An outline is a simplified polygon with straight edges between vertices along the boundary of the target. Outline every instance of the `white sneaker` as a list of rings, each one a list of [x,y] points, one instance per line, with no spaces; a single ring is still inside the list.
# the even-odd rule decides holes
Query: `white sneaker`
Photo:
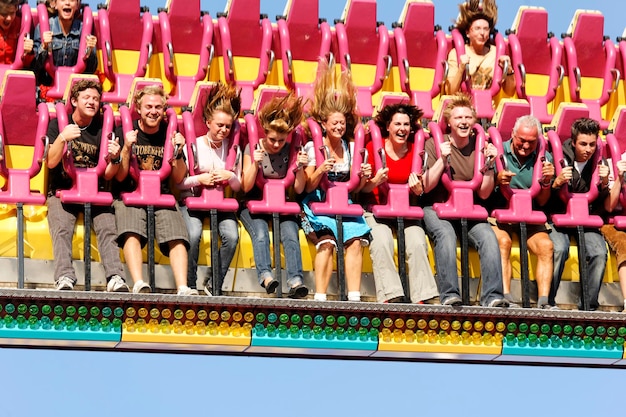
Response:
[[[62,276],[56,281],[55,286],[56,290],[73,290],[74,288],[74,283],[73,279],[67,276]]]
[[[204,286],[204,289],[203,290],[206,295],[210,297],[212,296],[212,293],[208,286]]]
[[[151,288],[148,284],[141,280],[136,282],[135,281],[132,292],[136,294],[141,293],[151,293]]]
[[[199,295],[198,291],[195,289],[190,288],[186,286],[181,286],[178,291],[177,294],[179,296],[195,296]]]
[[[116,275],[111,276],[106,288],[107,292],[129,292],[129,288],[122,277],[116,274]]]

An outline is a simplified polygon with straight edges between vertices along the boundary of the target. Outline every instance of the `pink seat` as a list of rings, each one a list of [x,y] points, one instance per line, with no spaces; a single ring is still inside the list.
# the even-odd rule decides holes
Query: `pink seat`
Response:
[[[379,187],[379,191],[385,196],[386,204],[373,205],[372,212],[377,218],[391,218],[402,217],[408,219],[419,219],[423,218],[423,211],[421,207],[415,206],[410,204],[411,193],[408,184],[397,184],[385,183],[384,186]],[[412,165],[412,172],[422,174],[422,166],[423,162],[420,153],[422,152],[424,144],[424,132],[420,128],[415,134]],[[369,127],[374,149],[380,150],[384,149],[384,144],[379,127],[378,127],[373,120],[369,122]],[[371,162],[373,158],[375,168],[374,172],[384,167],[381,154],[377,151],[376,154],[369,156]]]
[[[86,68],[86,61],[88,57],[88,52],[86,46],[86,37],[92,33],[93,25],[93,13],[88,5],[83,5],[82,12],[83,23],[79,47],[79,51],[85,51],[83,57],[79,56],[75,65],[71,67],[56,67],[53,61],[53,56],[49,52],[45,65],[46,72],[54,79],[53,84],[46,94],[48,98],[57,99],[62,99],[64,95],[69,79],[72,74],[82,74]],[[45,3],[39,3],[37,7],[40,29],[40,34],[50,30],[48,14]]]
[[[125,205],[143,207],[149,206],[160,207],[174,207],[176,203],[174,195],[168,194],[161,194],[161,183],[167,180],[171,172],[171,168],[170,161],[173,156],[173,147],[170,139],[178,131],[178,126],[176,114],[173,108],[168,108],[166,112],[168,119],[168,126],[164,148],[163,163],[160,169],[152,171],[144,170],[140,171],[135,154],[131,155],[129,174],[134,179],[137,184],[136,191],[121,193],[122,200]],[[125,134],[133,129],[132,124],[135,112],[132,107],[121,106],[120,109],[123,131]]]
[[[508,223],[517,223],[524,222],[530,224],[544,224],[547,219],[545,213],[539,210],[533,210],[533,201],[541,191],[541,187],[539,182],[542,176],[541,172],[547,144],[544,137],[540,135],[538,143],[537,154],[537,159],[534,166],[532,185],[530,189],[516,189],[512,188],[508,185],[501,185],[500,190],[508,201],[508,208],[497,209],[492,212],[492,216],[499,222]],[[504,155],[503,139],[496,127],[490,127],[488,132],[492,142],[497,149],[499,155]],[[496,162],[498,171],[506,169],[501,158],[497,158]]]
[[[550,123],[552,115],[548,109],[553,103],[564,76],[564,69],[561,64],[563,52],[559,41],[553,34],[548,32],[548,12],[542,8],[524,8],[519,11],[519,22],[515,31],[508,36],[512,64],[515,71],[516,90],[518,97],[528,100],[533,115],[545,124]],[[545,92],[527,93],[527,76],[534,74],[549,77]]]
[[[563,227],[575,227],[579,226],[600,228],[604,223],[600,216],[590,214],[589,209],[590,204],[595,200],[598,195],[598,187],[594,185],[599,184],[599,178],[597,166],[601,160],[604,146],[601,138],[598,138],[597,145],[597,151],[589,162],[596,167],[592,175],[590,190],[585,193],[575,193],[570,191],[567,184],[562,187],[559,194],[561,199],[567,204],[566,213],[562,214],[552,214],[552,220],[556,226]],[[560,137],[551,129],[548,133],[548,137],[551,144],[554,157],[557,177],[560,173],[562,168],[560,162],[564,160]]]
[[[612,168],[614,173],[618,173],[617,162],[622,158],[622,154],[626,151],[626,106],[619,106],[616,111],[606,136],[606,143],[605,154],[612,159]],[[621,229],[626,229],[626,187],[624,184],[624,178],[622,178],[622,189],[620,195],[620,201],[622,208],[621,212],[614,212],[613,222],[616,228]]]
[[[391,49],[396,51],[395,57],[399,72],[401,89],[411,97],[411,102],[422,110],[425,118],[432,119],[434,112],[432,101],[442,90],[442,84],[446,77],[447,69],[447,62],[446,57],[448,49],[448,42],[445,34],[434,22],[435,8],[433,4],[428,2],[410,2],[405,3],[404,21],[401,26],[395,27],[393,31],[394,36],[391,45]],[[418,89],[413,86],[423,83],[422,79],[410,81],[410,69],[415,67],[431,69],[434,73],[429,89]],[[436,31],[433,36],[433,27]]]
[[[468,181],[452,180],[449,168],[441,177],[441,181],[449,192],[449,199],[444,203],[437,203],[433,204],[433,208],[439,217],[447,219],[487,220],[487,210],[481,205],[474,204],[474,194],[478,189],[482,183],[483,175],[481,171],[485,163],[485,159],[482,150],[486,144],[485,132],[478,123],[474,127],[477,133],[476,137],[475,158],[474,175],[472,180]],[[440,157],[440,146],[445,140],[443,133],[438,124],[432,122],[428,125],[433,138],[437,154],[436,157]]]
[[[364,139],[365,135],[363,127],[360,123],[355,130],[354,149],[352,152],[352,157],[351,172],[349,181],[345,182],[330,181],[325,175],[320,183],[320,187],[326,192],[326,198],[324,202],[315,202],[310,204],[311,209],[315,214],[331,216],[340,215],[357,217],[363,215],[363,210],[361,206],[357,204],[351,204],[349,201],[349,193],[353,191],[358,185],[360,181],[360,166],[362,162],[362,158],[360,150],[364,147]],[[321,165],[326,158],[322,151],[323,147],[323,139],[321,129],[317,122],[309,118],[307,121],[314,142],[317,166]]]
[[[57,195],[63,203],[74,204],[83,204],[88,203],[100,206],[107,206],[112,204],[113,198],[110,192],[100,191],[98,185],[99,179],[103,177],[108,161],[108,156],[107,149],[109,140],[113,140],[114,119],[113,112],[110,106],[106,105],[104,108],[102,133],[100,145],[100,153],[96,167],[90,168],[77,168],[74,164],[74,160],[71,148],[66,143],[62,162],[65,171],[72,180],[72,188],[65,190],[57,190]],[[57,105],[57,118],[60,132],[68,125],[68,114],[63,103],[59,102]]]
[[[471,88],[471,80],[467,76],[465,81],[461,85],[461,90],[471,93],[478,118],[482,118],[491,119],[494,114],[493,100],[500,92],[503,79],[503,70],[500,65],[495,64],[492,86],[487,90],[476,90]],[[465,41],[462,35],[457,29],[452,29],[452,40],[457,56],[457,62],[460,62],[460,56],[465,55]],[[506,44],[502,35],[498,32],[495,36],[496,56],[496,63],[500,57],[506,55]]]
[[[591,117],[590,112],[587,106],[579,103],[567,103],[563,102],[559,106],[551,124],[545,129],[550,130],[554,130],[561,143],[571,137],[571,127],[575,120],[585,117]]]
[[[99,47],[102,52],[102,71],[111,85],[109,91],[103,92],[103,101],[113,103],[123,103],[127,100],[134,77],[145,77],[152,54],[153,19],[148,9],[140,7],[140,0],[108,0],[107,4],[99,4],[95,30],[98,38]],[[135,52],[139,54],[136,68],[129,71],[123,69],[127,63],[122,61],[123,53]]]
[[[531,114],[531,107],[526,100],[510,99],[502,99],[500,102],[492,120],[491,125],[496,127],[498,132],[502,139],[503,142],[511,138],[512,131],[516,121],[519,117]]]
[[[263,200],[251,200],[247,202],[247,206],[251,213],[277,213],[282,215],[291,214],[297,214],[301,212],[301,208],[299,204],[295,202],[288,202],[286,199],[286,190],[295,182],[295,173],[297,169],[297,155],[305,134],[300,126],[296,130],[291,133],[288,141],[290,144],[289,167],[286,176],[281,179],[268,179],[263,176],[262,170],[258,171],[256,182],[257,187],[262,190]],[[249,113],[245,115],[248,144],[251,154],[256,147],[263,131],[258,120],[254,115]]]
[[[44,205],[46,199],[45,190],[33,190],[30,182],[42,169],[47,152],[48,139],[46,134],[49,118],[47,105],[43,103],[36,107],[34,92],[36,83],[34,75],[30,72],[19,72],[8,71],[6,77],[3,88],[3,95],[0,104],[0,150],[2,157],[0,163],[0,175],[7,181],[0,193],[0,203],[17,204]],[[34,147],[33,159],[31,165],[26,168],[14,168],[6,147],[12,145],[17,146]],[[33,115],[38,114],[37,123],[33,119]]]
[[[197,167],[195,147],[196,138],[206,134],[207,128],[203,118],[203,110],[208,94],[214,83],[205,83],[197,90],[196,99],[192,106],[182,114],[184,133],[187,143],[187,152],[189,163],[189,175],[195,175]],[[206,211],[214,209],[221,211],[236,212],[239,206],[236,198],[227,198],[224,194],[224,186],[219,185],[214,187],[203,187],[200,195],[196,197],[186,197],[185,202],[186,206],[192,210],[202,210]],[[235,121],[231,130],[229,147],[226,165],[228,167],[236,168],[241,163],[240,140],[240,131],[241,127],[238,121]]]
[[[319,62],[319,58],[329,56],[331,49],[332,34],[330,26],[325,19],[319,19],[319,2],[307,0],[290,0],[288,14],[277,19],[278,32],[280,42],[283,73],[283,81],[286,87],[295,91],[296,95],[308,98],[313,87],[313,82],[300,82],[302,74],[298,74],[295,69],[294,61]]]
[[[169,96],[168,103],[174,106],[185,106],[189,104],[196,82],[206,79],[214,56],[213,35],[213,23],[209,14],[200,11],[200,0],[169,0],[167,9],[160,9],[158,14],[159,26],[160,30],[157,34],[157,40],[160,36],[160,46],[164,56],[164,65],[165,77],[173,87],[168,92]],[[193,63],[180,57],[184,54],[198,56],[197,68],[186,68]],[[183,75],[191,70],[192,75]]]
[[[345,20],[334,23],[337,38],[339,61],[343,70],[351,70],[352,64],[366,65],[375,67],[375,75],[373,80],[368,80],[361,84],[358,79],[356,70],[352,75],[358,91],[357,103],[359,111],[362,116],[371,116],[373,112],[372,95],[380,91],[391,70],[392,59],[389,53],[389,33],[385,25],[376,21],[376,0],[350,0],[344,13]]]
[[[260,85],[266,82],[268,75],[272,68],[274,59],[274,52],[272,48],[273,29],[270,21],[267,16],[260,14],[260,0],[230,0],[228,3],[230,7],[225,13],[218,14],[218,34],[216,41],[217,53],[222,55],[225,81],[227,83],[233,83],[242,89],[242,110],[251,110],[255,91]],[[246,79],[237,75],[238,71],[244,72],[234,63],[237,58],[259,59],[258,69],[255,79]]]
[[[569,81],[569,93],[571,101],[584,103],[590,108],[590,117],[599,121],[602,129],[607,128],[611,115],[604,115],[602,109],[609,101],[610,97],[616,90],[620,72],[616,68],[617,51],[611,40],[604,37],[604,15],[597,13],[578,11],[574,33],[565,35],[563,42],[565,53],[566,69]],[[593,83],[588,79],[602,79],[602,88],[594,89]]]

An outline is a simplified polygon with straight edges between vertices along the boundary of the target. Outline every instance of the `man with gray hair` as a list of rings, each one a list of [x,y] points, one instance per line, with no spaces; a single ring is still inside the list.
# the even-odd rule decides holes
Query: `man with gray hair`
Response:
[[[529,189],[532,185],[534,168],[537,163],[541,164],[542,179],[540,183],[541,188],[534,200],[534,209],[541,209],[550,199],[552,182],[555,174],[552,155],[546,151],[544,160],[538,160],[538,145],[540,133],[542,129],[539,121],[535,116],[526,115],[517,119],[513,129],[511,139],[503,144],[505,168],[497,173],[494,195],[495,205],[501,207],[506,205],[505,198],[499,190],[500,186],[509,186],[514,189]],[[537,308],[548,309],[557,309],[548,301],[553,272],[553,244],[548,234],[548,230],[545,225],[533,225],[528,225],[528,237],[527,242],[529,250],[537,256],[537,268],[535,272],[535,278],[538,289],[538,295]],[[506,299],[513,303],[510,293],[511,273],[511,267],[510,256],[512,241],[511,237],[513,233],[519,233],[519,224],[496,223],[492,225],[497,237],[500,249],[503,274],[503,291]]]

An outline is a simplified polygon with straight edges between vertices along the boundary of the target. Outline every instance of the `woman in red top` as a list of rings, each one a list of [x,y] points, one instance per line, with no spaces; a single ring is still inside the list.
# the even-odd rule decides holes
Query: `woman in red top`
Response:
[[[412,140],[423,112],[411,104],[402,103],[386,106],[376,115],[375,122],[385,139],[383,143],[387,167],[379,169],[363,188],[361,193],[369,193],[369,205],[384,204],[386,196],[380,191],[384,183],[407,184],[415,201],[422,193],[423,187],[421,179],[416,173],[411,172],[414,146]],[[394,219],[378,219],[368,210],[365,215],[366,220],[371,229],[372,240],[369,248],[372,261],[377,297],[378,302],[402,302],[404,293],[394,260],[394,244],[393,231],[395,224]],[[427,254],[428,250],[424,231],[419,221],[407,221],[404,232],[407,240],[406,254],[411,301],[417,303],[432,299],[439,295]],[[367,145],[369,155],[374,155],[373,143]]]
[[[18,13],[18,8],[22,1],[18,0],[0,0],[0,64],[12,64],[15,60],[16,51],[18,43],[19,34],[21,29],[21,19]],[[29,65],[35,55],[32,54],[33,48],[33,40],[29,38],[24,40],[24,52],[25,56],[24,61],[25,66]]]

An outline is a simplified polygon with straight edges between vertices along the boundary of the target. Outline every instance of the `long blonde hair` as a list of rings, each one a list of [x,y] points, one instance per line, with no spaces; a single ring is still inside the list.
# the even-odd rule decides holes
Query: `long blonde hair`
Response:
[[[354,135],[354,130],[359,120],[359,115],[357,111],[357,90],[353,82],[349,71],[342,72],[339,77],[336,77],[335,70],[329,66],[325,59],[320,62],[320,69],[314,87],[314,99],[310,110],[311,116],[320,123],[327,121],[329,116],[333,113],[340,113],[344,115],[346,119],[346,139],[351,139]]]

